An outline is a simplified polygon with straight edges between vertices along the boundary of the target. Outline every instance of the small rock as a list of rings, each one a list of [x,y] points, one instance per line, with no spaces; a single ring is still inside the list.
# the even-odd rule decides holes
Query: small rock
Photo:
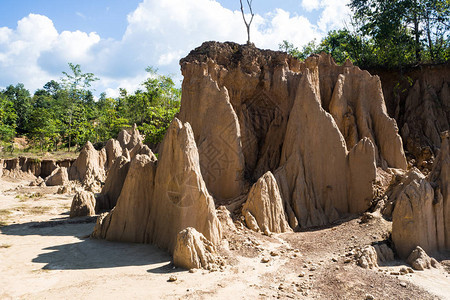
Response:
[[[298,276],[299,277],[304,277],[305,276],[305,272],[300,272]]]
[[[412,268],[408,267],[407,269],[408,273],[414,273],[414,270]]]
[[[375,299],[374,296],[373,296],[370,294],[366,294],[365,296],[365,300],[374,300]]]
[[[431,266],[435,268],[438,268],[439,263],[438,263],[436,259],[432,258],[431,257],[430,263],[431,261]]]
[[[404,267],[402,267],[399,271],[400,274],[403,275],[407,274],[408,272],[408,270]]]
[[[189,273],[195,273],[196,271],[196,269],[192,268],[193,269],[189,269]]]
[[[265,257],[261,259],[261,262],[263,263],[267,263],[271,260],[269,258]]]
[[[390,275],[396,276],[400,275],[400,273],[395,271],[391,271],[393,272],[390,272]]]
[[[309,271],[315,271],[317,269],[316,266],[311,266],[309,269]]]
[[[168,280],[169,282],[173,282],[177,281],[177,277],[173,275],[171,276],[170,276]]]
[[[400,286],[405,287],[407,287],[407,284],[404,282],[400,282]]]
[[[270,254],[272,256],[278,256],[279,254],[275,251],[271,251]]]
[[[407,259],[407,263],[410,264],[413,269],[422,271],[422,270],[426,269],[430,269],[432,267],[436,268],[437,266],[438,268],[438,263],[434,258],[430,258],[426,253],[421,247],[417,246],[411,253]]]
[[[346,262],[346,264],[351,262],[352,260],[350,258],[346,258],[344,261],[345,264]]]
[[[337,259],[336,258],[332,258],[333,263],[334,262],[337,262]]]

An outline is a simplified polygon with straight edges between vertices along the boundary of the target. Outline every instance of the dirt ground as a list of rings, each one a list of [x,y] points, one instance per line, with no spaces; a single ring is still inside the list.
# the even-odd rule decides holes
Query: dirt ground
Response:
[[[356,216],[351,216],[332,226],[296,233],[279,234],[268,237],[248,230],[238,222],[235,229],[225,228],[225,239],[220,251],[226,263],[222,270],[212,272],[201,270],[188,271],[174,267],[169,254],[151,245],[108,242],[89,238],[95,223],[95,218],[68,219],[68,214],[73,195],[57,195],[56,188],[28,187],[29,181],[1,178],[0,186],[0,299],[49,299],[60,298],[83,299],[128,298],[175,299],[265,299],[269,298],[288,299],[372,299],[414,299],[450,299],[450,253],[445,253],[436,258],[442,263],[438,269],[419,271],[406,275],[393,275],[405,264],[398,260],[376,269],[370,270],[357,266],[351,255],[355,248],[387,239],[391,224],[379,217],[362,224]],[[169,282],[169,277],[175,275],[178,279],[174,282]]]

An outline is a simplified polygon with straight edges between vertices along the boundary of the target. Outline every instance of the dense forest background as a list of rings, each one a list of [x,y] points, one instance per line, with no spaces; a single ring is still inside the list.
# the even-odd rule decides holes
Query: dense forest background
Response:
[[[331,54],[337,63],[343,63],[348,58],[356,65],[365,68],[381,67],[395,69],[418,64],[431,63],[441,63],[450,61],[450,0],[352,0],[349,5],[353,13],[350,24],[346,25],[344,29],[332,31],[320,41],[313,40],[300,49],[288,41],[284,41],[278,46],[283,50],[300,59],[304,59],[314,53],[326,52]]]
[[[141,133],[145,135],[145,143],[153,147],[160,142],[170,122],[179,109],[181,90],[177,88],[170,76],[159,75],[153,68],[147,67],[149,77],[141,85],[142,89],[131,92],[121,89],[119,98],[108,98],[103,92],[96,101],[90,88],[93,81],[100,80],[91,73],[83,73],[80,65],[69,63],[70,73],[64,72],[58,81],[52,80],[31,94],[22,83],[13,84],[0,91],[0,142],[4,151],[14,151],[13,139],[24,135],[30,142],[29,150],[48,151],[56,151],[64,147],[69,150],[77,149],[90,140],[99,148],[110,138],[115,137],[121,129],[129,127],[136,123]],[[445,63],[450,61],[450,0],[352,0],[349,5],[353,12],[352,22],[342,29],[329,32],[321,41],[314,40],[300,49],[288,41],[283,41],[278,48],[302,60],[314,53],[326,52],[331,54],[339,64],[348,59],[362,68],[386,68],[400,71],[404,68],[415,65]]]
[[[83,73],[80,66],[69,63],[71,73],[63,72],[63,77],[58,81],[52,80],[39,89],[32,96],[22,83],[9,86],[0,93],[0,138],[6,150],[14,151],[12,141],[16,136],[26,136],[31,142],[31,149],[37,149],[41,151],[56,151],[62,147],[66,147],[69,152],[74,145],[76,150],[90,140],[99,149],[109,138],[116,138],[118,133],[121,129],[131,127],[135,122],[138,128],[145,136],[145,144],[155,145],[160,142],[170,122],[179,109],[181,92],[169,76],[158,75],[156,71],[150,67],[146,69],[150,76],[142,84],[142,89],[137,90],[130,94],[124,89],[120,89],[120,96],[116,98],[108,98],[103,92],[96,102],[90,88],[92,82],[98,80],[92,73]]]

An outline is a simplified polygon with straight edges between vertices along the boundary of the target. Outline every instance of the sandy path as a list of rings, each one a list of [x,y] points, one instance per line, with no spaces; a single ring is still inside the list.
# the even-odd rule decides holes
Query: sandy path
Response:
[[[228,234],[229,249],[222,252],[227,256],[227,265],[223,271],[211,272],[198,270],[194,273],[172,267],[170,255],[152,245],[117,243],[87,238],[94,226],[92,218],[68,220],[68,211],[73,195],[59,195],[51,188],[28,187],[26,181],[10,180],[0,182],[0,220],[9,224],[0,228],[0,299],[115,299],[122,298],[145,299],[264,299],[268,298],[295,299],[329,299],[333,298],[362,299],[369,293],[377,298],[420,299],[449,299],[450,289],[449,272],[442,269],[414,273],[410,276],[395,277],[387,274],[388,270],[399,269],[399,265],[383,267],[387,272],[360,269],[354,263],[345,264],[342,259],[351,247],[367,244],[382,237],[386,225],[375,223],[361,226],[356,220],[346,221],[337,226],[319,230],[266,237],[243,229]],[[170,275],[174,275],[179,279],[174,282],[168,282]],[[263,257],[271,258],[267,264],[260,261]],[[402,281],[407,282],[406,288],[399,285]],[[297,276],[302,272],[306,272],[304,277]],[[416,286],[424,287],[430,294]]]

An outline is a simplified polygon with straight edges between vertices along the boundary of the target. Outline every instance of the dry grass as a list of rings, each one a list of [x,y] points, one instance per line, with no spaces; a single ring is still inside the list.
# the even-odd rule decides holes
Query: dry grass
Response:
[[[26,209],[22,210],[26,213],[34,215],[39,215],[47,213],[51,211],[52,209],[52,207],[48,206],[36,206],[32,207],[23,207]]]
[[[54,208],[50,206],[33,206],[21,205],[23,206],[16,207],[15,210],[19,211],[25,214],[38,215],[44,214],[49,212]]]
[[[9,210],[5,209],[0,209],[0,217],[6,217],[12,214],[13,213]]]
[[[16,150],[12,152],[0,152],[0,157],[6,159],[11,158],[15,158],[21,156],[31,158],[38,160],[47,159],[53,159],[57,160],[68,159],[74,159],[78,157],[79,153],[74,147],[70,153],[65,150],[61,151],[49,152],[42,152],[34,150],[35,149],[29,150]]]
[[[25,194],[20,194],[15,196],[15,198],[19,199],[19,202],[26,202],[28,200],[32,199],[36,200],[40,200],[44,195],[42,193],[38,192],[30,194],[29,193]]]

